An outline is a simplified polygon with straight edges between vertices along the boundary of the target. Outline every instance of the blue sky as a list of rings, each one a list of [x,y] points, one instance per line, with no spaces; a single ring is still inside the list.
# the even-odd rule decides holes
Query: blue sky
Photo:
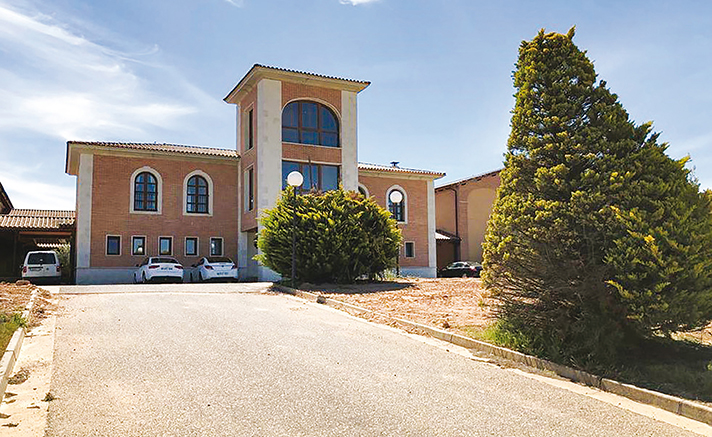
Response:
[[[161,142],[228,148],[235,148],[235,110],[221,100],[254,63],[370,81],[371,85],[359,95],[359,161],[375,163],[401,162],[401,166],[447,172],[442,183],[501,168],[514,100],[511,76],[520,41],[532,39],[540,28],[564,33],[574,24],[577,29],[575,41],[593,59],[599,78],[604,79],[636,122],[653,121],[672,157],[692,156],[690,165],[703,188],[712,188],[712,1],[523,1],[491,2],[468,0],[165,0],[98,1],[94,0],[0,0],[0,180],[17,208],[74,209],[75,178],[64,173],[66,140]]]

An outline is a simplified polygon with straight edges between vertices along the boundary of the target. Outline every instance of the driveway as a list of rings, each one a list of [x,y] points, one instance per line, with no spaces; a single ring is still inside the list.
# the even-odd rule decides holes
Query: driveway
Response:
[[[93,288],[93,292],[109,291],[114,293],[72,295],[61,301],[64,308],[57,321],[52,391],[56,399],[50,403],[48,436],[360,436],[381,435],[406,436],[685,436],[694,434],[571,391],[434,346],[390,328],[366,322],[337,311],[288,296],[267,293],[263,285],[247,289],[236,283],[214,294],[209,287],[175,286],[139,286],[118,294],[115,286]]]

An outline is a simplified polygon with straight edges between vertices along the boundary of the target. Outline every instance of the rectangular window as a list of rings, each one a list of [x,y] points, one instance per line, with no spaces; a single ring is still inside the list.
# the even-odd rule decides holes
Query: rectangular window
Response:
[[[106,240],[106,255],[112,255],[116,256],[120,255],[121,237],[117,236],[107,235]]]
[[[159,255],[167,255],[169,256],[173,254],[172,248],[173,238],[174,237],[159,237]]]
[[[301,194],[308,193],[313,190],[322,192],[325,191],[337,189],[339,184],[340,174],[340,170],[339,166],[320,164],[312,164],[287,161],[283,161],[282,166],[283,182],[282,187],[284,190],[287,186],[287,175],[293,171],[299,171],[302,175],[304,179],[302,186],[297,188],[297,192]]]
[[[223,256],[223,239],[221,238],[214,237],[210,239],[210,256]]]
[[[244,210],[249,211],[253,210],[255,205],[254,188],[254,168],[250,167],[249,169],[245,170],[244,177]]]
[[[248,111],[246,123],[247,122],[246,148],[246,150],[252,149],[254,146],[254,127],[253,110],[252,108]]]
[[[145,241],[146,243],[146,237],[142,236],[132,236],[132,255],[137,256],[142,256],[146,254]]]
[[[405,242],[405,255],[404,253],[405,258],[414,258],[415,256],[415,243],[413,242]]]
[[[196,237],[186,237],[185,240],[185,255],[188,256],[197,256],[198,254],[198,238]]]

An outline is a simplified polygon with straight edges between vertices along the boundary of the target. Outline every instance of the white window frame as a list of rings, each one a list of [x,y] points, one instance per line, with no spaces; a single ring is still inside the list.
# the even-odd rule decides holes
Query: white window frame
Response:
[[[224,244],[224,238],[222,237],[210,237],[209,256],[224,256],[225,251]],[[213,254],[212,251],[212,241],[214,240],[220,240],[221,242],[220,249],[221,247],[221,253],[219,254]]]
[[[367,187],[363,184],[362,183],[358,183],[358,188],[362,189],[365,193],[367,198],[370,197],[370,193]],[[358,190],[357,191],[358,193]]]
[[[403,257],[409,259],[415,258],[416,256],[415,243],[414,241],[405,241],[404,244],[403,253]],[[406,250],[408,244],[411,244],[413,249],[413,255],[408,257],[407,252],[408,254],[407,248]]]
[[[213,216],[213,183],[212,179],[208,174],[201,170],[194,170],[186,175],[183,182],[183,200],[182,207],[184,216]],[[187,185],[190,178],[197,175],[203,177],[206,181],[208,185],[208,213],[191,213],[187,212]]]
[[[162,193],[163,185],[162,178],[159,172],[151,167],[145,166],[135,170],[130,177],[130,200],[129,205],[131,214],[137,214],[160,215],[162,214]],[[157,181],[157,199],[156,197],[157,207],[156,211],[134,210],[135,201],[134,203],[135,189],[135,180],[138,175],[143,172],[147,172],[153,175]]]
[[[186,236],[184,239],[184,256],[189,257],[199,257],[200,252],[199,247],[199,237],[195,236]],[[187,243],[188,239],[195,239],[196,243],[196,253],[194,254],[188,254],[187,251]]]
[[[158,247],[157,256],[173,256],[174,250],[174,237],[172,236],[159,236],[157,242],[158,240]],[[171,245],[170,249],[171,249],[169,254],[165,254],[161,253],[161,240],[164,239],[169,239],[171,243],[169,244]]]
[[[106,234],[105,241],[105,256],[109,256],[113,257],[117,256],[121,256],[122,252],[122,240],[121,235],[113,234]],[[118,249],[119,247],[119,253],[117,254],[109,254],[108,251],[108,241],[110,237],[117,237],[119,240]]]
[[[391,191],[397,190],[401,192],[403,196],[402,202],[405,210],[404,217],[403,221],[397,221],[397,223],[402,224],[407,224],[408,222],[409,207],[408,206],[408,197],[407,193],[405,189],[399,185],[393,185],[386,190],[386,209],[390,212],[388,205],[390,201],[389,198]]]
[[[148,250],[147,246],[148,240],[146,236],[144,235],[132,235],[131,238],[131,243],[130,250],[131,256],[142,257],[143,257],[147,256]],[[143,238],[144,242],[144,253],[139,255],[138,254],[134,254],[133,251],[134,247],[133,242],[135,238]]]

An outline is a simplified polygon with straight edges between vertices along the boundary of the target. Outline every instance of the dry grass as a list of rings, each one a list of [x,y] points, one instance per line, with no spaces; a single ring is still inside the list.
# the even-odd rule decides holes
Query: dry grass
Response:
[[[9,316],[17,312],[23,311],[30,299],[32,293],[37,287],[31,284],[18,285],[22,282],[18,280],[18,283],[8,283],[4,282],[0,283],[0,313]]]

